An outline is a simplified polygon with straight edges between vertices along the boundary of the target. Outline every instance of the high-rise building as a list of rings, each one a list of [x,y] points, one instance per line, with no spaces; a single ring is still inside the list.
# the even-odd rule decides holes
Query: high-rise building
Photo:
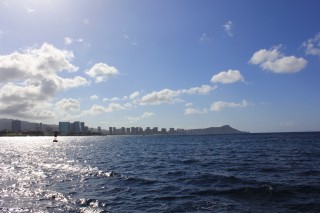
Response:
[[[19,120],[12,120],[12,131],[15,132],[21,132],[21,121]]]
[[[80,133],[85,133],[85,124],[86,123],[82,122],[80,124]]]
[[[74,130],[74,134],[80,134],[81,133],[81,129],[80,122],[78,121],[74,121],[73,126]]]
[[[59,122],[59,130],[60,134],[67,134],[71,133],[71,127],[70,122]]]
[[[112,127],[109,127],[109,134],[112,135],[113,134]]]
[[[102,127],[98,126],[98,133],[101,134],[102,132],[101,128]]]

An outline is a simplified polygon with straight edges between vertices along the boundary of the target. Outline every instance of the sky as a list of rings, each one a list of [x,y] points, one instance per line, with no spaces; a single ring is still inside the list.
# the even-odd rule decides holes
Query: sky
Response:
[[[119,127],[200,128],[228,125],[240,130],[254,132],[320,131],[320,0],[270,0],[266,1],[234,0],[83,0],[0,0],[0,117],[52,124],[56,124],[60,121],[83,121],[90,127]]]

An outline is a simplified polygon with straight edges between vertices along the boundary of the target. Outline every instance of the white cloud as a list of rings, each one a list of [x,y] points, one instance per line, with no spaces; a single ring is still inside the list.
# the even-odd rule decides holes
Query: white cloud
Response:
[[[64,44],[66,45],[70,45],[76,43],[84,45],[84,47],[90,47],[91,45],[90,43],[86,42],[85,41],[83,38],[77,38],[65,37],[64,40]]]
[[[103,113],[106,112],[106,109],[102,106],[94,104],[94,106],[93,104],[89,111],[86,112],[90,114],[93,115],[98,115]]]
[[[132,108],[134,105],[131,103],[126,103],[122,106],[125,107],[127,109]]]
[[[155,113],[150,112],[146,112],[142,114],[144,115],[140,116],[143,118],[147,118],[155,115]]]
[[[187,107],[189,107],[193,106],[193,103],[189,102],[184,105]]]
[[[245,100],[243,100],[243,101],[239,103],[229,102],[218,101],[213,103],[211,106],[210,110],[213,111],[220,111],[225,108],[230,108],[245,107],[249,106],[249,103]]]
[[[140,92],[138,91],[136,91],[132,93],[129,97],[131,100],[134,99],[136,99],[140,94]]]
[[[25,6],[25,8],[27,12],[28,13],[32,13],[36,11],[32,8],[31,7]]]
[[[319,55],[320,57],[320,33],[319,33],[317,34],[316,34],[314,38],[308,39],[307,41],[303,42],[302,46],[305,47],[305,53],[308,55]]]
[[[204,95],[209,94],[209,93],[217,88],[217,86],[213,87],[208,85],[203,85],[200,87],[193,87],[189,89],[173,90],[168,89],[164,89],[160,91],[153,91],[153,92],[146,95],[141,98],[140,103],[142,105],[156,105],[164,103],[170,103],[183,102],[183,101],[179,96],[183,94],[189,94],[189,95],[193,94],[197,94]]]
[[[98,100],[100,98],[96,95],[91,95],[90,98],[90,100]]]
[[[269,50],[263,49],[262,49],[254,53],[249,62],[249,63],[259,65],[262,69],[271,71],[275,73],[293,73],[298,72],[305,68],[307,64],[306,60],[302,58],[298,58],[294,56],[285,56],[279,52],[280,45]]]
[[[175,98],[179,96],[180,92],[181,91],[176,91],[168,89],[164,89],[162,90],[157,92],[155,91],[146,95],[141,98],[140,103],[140,104],[145,105],[151,104],[152,105],[157,105],[163,103],[173,103],[175,102]]]
[[[127,109],[125,107],[117,103],[110,103],[106,109],[106,112],[111,112],[116,111],[123,110]]]
[[[0,115],[33,119],[45,119],[53,116],[51,100],[58,92],[71,88],[87,85],[88,81],[84,78],[76,75],[74,78],[65,78],[58,76],[61,71],[75,72],[79,69],[70,62],[74,57],[73,53],[69,51],[57,49],[52,45],[45,43],[40,47],[29,48],[23,52],[16,52],[6,55],[0,55],[0,71],[1,75],[0,82],[0,100],[1,104],[0,111]]]
[[[201,110],[193,108],[186,108],[184,113],[185,115],[200,114],[204,114],[208,112],[208,110],[206,109]]]
[[[69,45],[73,43],[73,39],[69,37],[65,37],[64,40],[65,45]]]
[[[121,99],[117,97],[114,97],[109,100],[115,102],[122,100]]]
[[[128,96],[123,96],[122,98],[118,97],[107,98],[103,98],[103,102],[110,102],[108,101],[114,102],[127,101],[129,99]]]
[[[144,119],[154,116],[155,116],[155,113],[149,112],[144,112],[141,116],[135,117],[129,116],[125,118],[130,122],[134,122]]]
[[[110,78],[115,76],[119,74],[118,70],[115,67],[107,65],[108,64],[102,63],[96,63],[91,69],[87,70],[86,71],[85,73],[89,76],[96,79],[95,82],[98,83],[105,81]]]
[[[55,104],[55,110],[60,111],[80,111],[80,103],[77,99],[73,99],[69,98],[67,99],[65,98],[59,101]]]
[[[124,118],[126,119],[130,122],[135,122],[141,119],[140,117],[136,117],[128,116]]]
[[[212,86],[207,85],[203,85],[200,87],[193,87],[187,90],[181,90],[182,93],[192,94],[196,94],[205,95],[209,94],[209,93],[217,88],[217,86],[212,87]]]
[[[233,26],[234,26],[233,22],[229,20],[229,21],[226,22],[223,26],[224,29],[226,33],[229,37],[233,37],[233,32],[232,34]]]
[[[244,81],[244,77],[241,74],[239,70],[233,70],[229,69],[228,71],[222,71],[217,74],[212,76],[211,81],[213,83],[224,83],[222,84],[234,83],[240,81]]]

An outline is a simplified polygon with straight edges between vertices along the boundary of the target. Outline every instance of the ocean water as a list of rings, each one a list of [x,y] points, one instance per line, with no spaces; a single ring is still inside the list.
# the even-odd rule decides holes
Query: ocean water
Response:
[[[285,133],[279,134],[210,135],[158,136],[108,136],[86,137],[58,137],[59,143],[52,143],[53,137],[0,137],[0,212],[150,212],[320,212],[320,133]]]

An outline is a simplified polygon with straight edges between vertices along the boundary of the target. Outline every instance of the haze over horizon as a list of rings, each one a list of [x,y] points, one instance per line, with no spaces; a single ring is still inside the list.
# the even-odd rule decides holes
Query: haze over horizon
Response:
[[[2,0],[0,4],[0,118],[10,118],[58,125],[59,121],[84,121],[89,126],[106,129],[110,126],[120,127],[138,126],[145,127],[150,126],[182,128],[190,129],[229,125],[237,130],[253,132],[320,131],[320,100],[318,92],[320,88],[320,39],[319,14],[320,2],[316,0],[279,1],[273,0],[268,1],[194,0],[157,1],[149,0],[112,0],[82,1],[44,0],[11,1]]]

